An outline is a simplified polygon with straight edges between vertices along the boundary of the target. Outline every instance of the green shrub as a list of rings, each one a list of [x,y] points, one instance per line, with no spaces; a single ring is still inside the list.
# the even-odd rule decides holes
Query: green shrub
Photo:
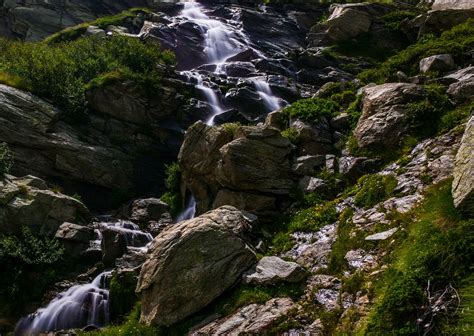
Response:
[[[398,10],[389,13],[383,16],[382,19],[384,22],[386,27],[387,27],[392,30],[396,31],[400,31],[400,24],[403,20],[408,19],[412,19],[422,13],[420,11],[406,10]]]
[[[358,77],[363,83],[368,83],[372,82],[381,83],[388,82],[392,80],[396,80],[396,75],[397,71],[403,71],[409,76],[417,74],[419,70],[419,62],[422,58],[438,54],[448,53],[458,55],[471,49],[474,47],[474,17],[445,32],[438,38],[432,35],[426,35],[419,40],[416,44],[410,46],[406,49],[391,57],[373,69],[365,71],[359,74]]]
[[[183,199],[181,193],[181,174],[178,163],[176,162],[166,166],[166,175],[165,184],[167,192],[162,195],[160,199],[169,205],[170,209],[170,213],[174,216],[178,215],[182,209],[183,205]]]
[[[288,138],[292,144],[297,145],[299,142],[299,135],[298,130],[292,127],[291,127],[284,130],[280,134],[284,137]]]
[[[449,100],[444,88],[436,85],[425,86],[426,95],[424,99],[420,101],[408,104],[407,121],[410,127],[410,133],[414,135],[419,139],[422,139],[434,135],[438,130],[443,115],[448,111],[452,109],[452,105]]]
[[[124,323],[120,325],[107,327],[98,331],[88,332],[84,332],[80,331],[77,333],[81,336],[155,336],[159,335],[157,329],[153,327],[144,325],[139,323],[141,309],[140,304],[136,304],[135,308],[133,310],[126,319]]]
[[[13,163],[13,154],[6,143],[0,143],[0,178],[9,173],[10,170]]]
[[[381,175],[376,174],[372,175],[368,175],[361,178],[358,183],[360,187],[359,191],[355,194],[354,201],[355,205],[360,207],[369,208],[391,197],[397,185],[397,178],[393,175]]]
[[[57,268],[57,264],[60,260],[64,251],[60,243],[56,240],[35,236],[28,227],[24,227],[19,236],[9,235],[0,235],[0,267],[5,270],[0,278],[0,302],[8,302],[11,310],[17,313],[21,311],[25,303],[41,299],[44,294],[45,289],[56,281],[58,273]]]
[[[318,121],[322,118],[325,117],[329,118],[335,115],[339,111],[340,107],[338,104],[333,101],[328,99],[311,98],[299,100],[286,108],[282,111],[287,114],[292,118],[297,118],[308,121]]]
[[[17,84],[21,84],[22,88],[44,98],[51,100],[63,110],[72,118],[78,120],[83,120],[87,110],[85,93],[88,83],[106,74],[114,73],[120,74],[122,79],[131,79],[137,81],[146,89],[152,82],[154,90],[159,86],[160,78],[156,65],[161,62],[169,62],[169,53],[162,53],[156,46],[143,43],[138,39],[122,36],[114,36],[106,38],[92,36],[78,39],[74,41],[50,45],[43,43],[25,43],[0,39],[0,73],[20,79]]]

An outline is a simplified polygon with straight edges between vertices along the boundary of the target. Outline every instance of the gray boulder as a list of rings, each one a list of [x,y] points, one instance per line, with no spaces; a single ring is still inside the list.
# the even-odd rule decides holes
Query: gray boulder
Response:
[[[474,9],[474,3],[470,0],[434,0],[432,7],[433,10],[437,10],[456,9]]]
[[[468,214],[474,214],[474,157],[473,153],[474,143],[474,116],[470,118],[461,142],[461,145],[456,156],[453,174],[454,178],[452,187],[452,191],[454,200],[454,205]]]
[[[407,133],[410,125],[407,124],[406,115],[408,111],[407,104],[424,99],[424,90],[422,86],[404,83],[388,83],[380,85],[369,87],[365,89],[362,103],[362,114],[355,129],[354,133],[357,143],[360,148],[392,148],[397,146]]]
[[[227,335],[231,336],[244,335],[263,335],[269,332],[279,319],[286,316],[292,309],[296,307],[293,301],[288,298],[274,298],[263,305],[259,304],[252,304],[242,308],[232,315],[212,322],[196,330],[190,332],[190,335],[196,336],[201,335]]]
[[[242,275],[256,260],[255,252],[252,247],[248,244],[245,236],[251,225],[245,214],[232,207],[225,206],[198,217],[169,227],[156,237],[150,248],[147,260],[142,268],[136,291],[140,294],[142,303],[141,322],[147,324],[169,326],[181,320],[205,307],[235,283]]]
[[[450,84],[448,88],[447,92],[452,98],[456,103],[463,103],[470,102],[474,101],[474,66],[469,66],[469,67],[459,70],[444,77],[443,79]]]
[[[305,156],[298,157],[292,167],[292,172],[299,175],[312,175],[320,169],[325,166],[326,162],[326,156],[322,155],[307,155]]]
[[[131,214],[130,219],[135,222],[146,225],[151,221],[159,221],[169,215],[169,208],[167,204],[159,199],[155,198],[149,198],[147,199],[140,199],[133,201],[131,210]]]
[[[275,284],[279,282],[286,282],[295,283],[303,281],[307,275],[307,271],[298,264],[294,262],[287,262],[278,257],[272,256],[270,257],[263,257],[253,269],[245,274],[243,278],[243,282],[248,284],[261,285]]]
[[[94,239],[94,231],[91,227],[70,223],[63,223],[59,228],[55,235],[55,238],[62,242],[65,249],[65,254],[71,258],[77,258],[83,256],[86,251],[90,246],[90,241]]]
[[[452,55],[448,54],[442,54],[438,55],[434,55],[429,57],[423,58],[420,62],[420,72],[425,73],[432,71],[446,71],[453,70],[456,66]]]
[[[8,176],[0,181],[0,232],[7,233],[20,233],[23,226],[28,227],[38,234],[53,237],[60,226],[65,222],[85,223],[92,217],[87,208],[80,201],[66,195],[48,190],[45,183],[40,179],[29,176],[22,178],[17,178],[12,176]]]

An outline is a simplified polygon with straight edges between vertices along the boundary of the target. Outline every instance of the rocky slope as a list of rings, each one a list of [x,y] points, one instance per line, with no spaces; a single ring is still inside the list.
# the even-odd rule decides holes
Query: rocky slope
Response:
[[[474,94],[474,9],[467,1],[435,0],[430,11],[422,5],[365,3],[322,5],[310,2],[272,1],[265,6],[255,1],[210,1],[179,3],[141,1],[97,2],[4,2],[2,10],[3,35],[33,41],[58,33],[31,48],[59,48],[89,40],[98,45],[111,40],[110,50],[129,70],[110,68],[83,83],[79,105],[71,96],[59,98],[26,83],[25,73],[7,57],[0,57],[0,64],[14,66],[1,72],[0,99],[0,182],[0,265],[9,270],[0,281],[0,334],[31,335],[49,332],[72,335],[242,335],[255,334],[296,335],[471,334],[474,195],[473,114]],[[153,10],[127,11],[126,19],[97,21],[60,31],[64,28],[134,6],[146,6]],[[71,118],[71,105],[88,114],[80,123]],[[174,65],[159,49],[171,49],[177,57]],[[144,44],[146,48],[127,49],[127,39]],[[88,69],[100,68],[92,59],[84,57]],[[112,201],[118,191],[128,191],[117,200]],[[149,59],[160,61],[147,69]]]

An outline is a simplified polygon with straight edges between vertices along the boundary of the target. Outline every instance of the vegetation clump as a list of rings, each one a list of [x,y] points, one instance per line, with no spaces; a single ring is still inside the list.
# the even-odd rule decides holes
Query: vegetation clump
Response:
[[[89,83],[100,78],[107,78],[114,74],[115,78],[122,80],[130,79],[136,81],[145,88],[152,84],[155,88],[160,85],[161,75],[157,66],[160,62],[168,64],[175,61],[169,52],[162,52],[154,45],[142,43],[139,39],[123,36],[112,36],[105,38],[91,36],[78,39],[74,41],[50,45],[43,43],[26,43],[0,39],[0,78],[5,84],[29,91],[36,95],[51,100],[57,105],[70,117],[75,120],[84,120],[87,111],[86,92]]]
[[[57,240],[35,236],[29,228],[23,227],[19,235],[8,235],[4,234],[0,235],[0,264],[3,270],[5,270],[0,278],[0,306],[8,307],[12,310],[18,310],[10,313],[17,313],[21,311],[26,303],[40,299],[44,293],[46,288],[56,281],[58,276],[57,266],[57,262],[61,260],[64,250],[61,245]],[[34,282],[34,286],[30,285]]]
[[[9,173],[10,170],[13,163],[13,154],[6,143],[0,143],[0,178]]]
[[[166,175],[165,184],[167,191],[161,196],[161,200],[169,205],[170,213],[174,216],[178,215],[182,209],[183,205],[183,199],[180,188],[181,182],[181,174],[178,163],[174,161],[174,163],[167,165],[165,173]]]
[[[359,185],[359,191],[355,194],[354,201],[355,205],[359,207],[369,208],[372,207],[380,202],[385,200],[392,196],[397,185],[397,180],[395,176],[391,174],[385,175],[373,174],[375,175],[368,175],[361,178],[358,183]]]
[[[333,101],[328,99],[314,98],[309,98],[307,99],[302,99],[285,108],[283,112],[287,114],[292,118],[298,118],[307,121],[311,121],[315,122],[319,121],[322,117],[330,118],[336,114],[340,108],[339,104]]]
[[[396,75],[398,71],[402,71],[410,76],[418,73],[419,61],[423,58],[438,54],[448,53],[456,56],[470,50],[474,47],[474,17],[455,27],[442,33],[440,37],[433,35],[424,35],[418,42],[414,44],[383,62],[374,68],[361,73],[357,76],[362,82],[367,83],[374,82],[379,84],[396,80]]]
[[[362,331],[364,335],[394,334],[399,335],[417,335],[428,328],[435,333],[440,333],[446,324],[447,315],[439,314],[430,314],[430,304],[425,289],[430,285],[430,292],[443,290],[450,285],[458,288],[471,273],[474,251],[474,236],[472,229],[474,223],[473,219],[464,219],[454,207],[451,192],[451,180],[446,180],[428,190],[425,202],[401,223],[408,231],[407,238],[390,254],[391,266],[376,283],[376,303]],[[417,320],[417,316],[426,316],[428,319]],[[454,307],[445,307],[447,311]],[[461,313],[461,329],[463,323]]]

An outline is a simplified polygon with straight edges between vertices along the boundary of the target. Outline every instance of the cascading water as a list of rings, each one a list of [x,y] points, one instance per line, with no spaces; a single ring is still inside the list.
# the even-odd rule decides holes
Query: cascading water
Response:
[[[45,307],[38,310],[34,313],[20,320],[16,326],[14,334],[20,336],[30,336],[37,335],[48,332],[64,330],[74,328],[81,328],[90,325],[97,327],[103,327],[109,323],[109,292],[107,283],[107,279],[111,274],[111,272],[105,272],[97,276],[90,284],[76,285],[61,293]],[[116,220],[98,223],[96,230],[96,239],[90,242],[91,248],[96,249],[100,248],[102,239],[102,232],[105,230],[112,230],[122,235],[130,252],[137,250],[145,252],[153,238],[151,234],[141,231],[138,225],[128,221]]]
[[[204,52],[206,55],[208,63],[215,66],[214,74],[227,76],[226,65],[226,60],[240,53],[245,50],[252,49],[258,55],[263,58],[263,54],[251,47],[249,39],[243,32],[233,29],[219,20],[211,18],[204,12],[200,4],[193,1],[183,3],[185,8],[181,11],[180,16],[197,25],[204,38]],[[209,81],[205,81],[203,75],[195,70],[190,71],[183,71],[182,74],[188,78],[188,82],[196,81],[196,88],[202,92],[211,109],[211,114],[205,122],[206,124],[211,126],[215,124],[215,117],[226,111],[222,104],[221,93],[211,88]],[[273,95],[272,91],[269,84],[263,79],[257,78],[253,80],[258,94],[269,112],[275,111],[281,107],[281,99]]]
[[[110,272],[104,272],[95,278],[90,284],[82,285],[75,285],[59,295],[45,307],[19,321],[15,329],[14,334],[19,336],[36,335],[46,332],[63,330],[83,327],[89,325],[100,327],[107,325],[109,321],[109,293],[106,284]]]
[[[281,108],[282,104],[281,103],[281,99],[273,95],[270,85],[263,79],[259,78],[253,79],[257,92],[263,101],[265,105],[269,112],[272,112],[277,110]]]
[[[196,202],[195,198],[191,195],[191,196],[187,203],[185,208],[180,215],[176,218],[176,222],[178,223],[182,221],[187,220],[194,218],[196,211]]]

